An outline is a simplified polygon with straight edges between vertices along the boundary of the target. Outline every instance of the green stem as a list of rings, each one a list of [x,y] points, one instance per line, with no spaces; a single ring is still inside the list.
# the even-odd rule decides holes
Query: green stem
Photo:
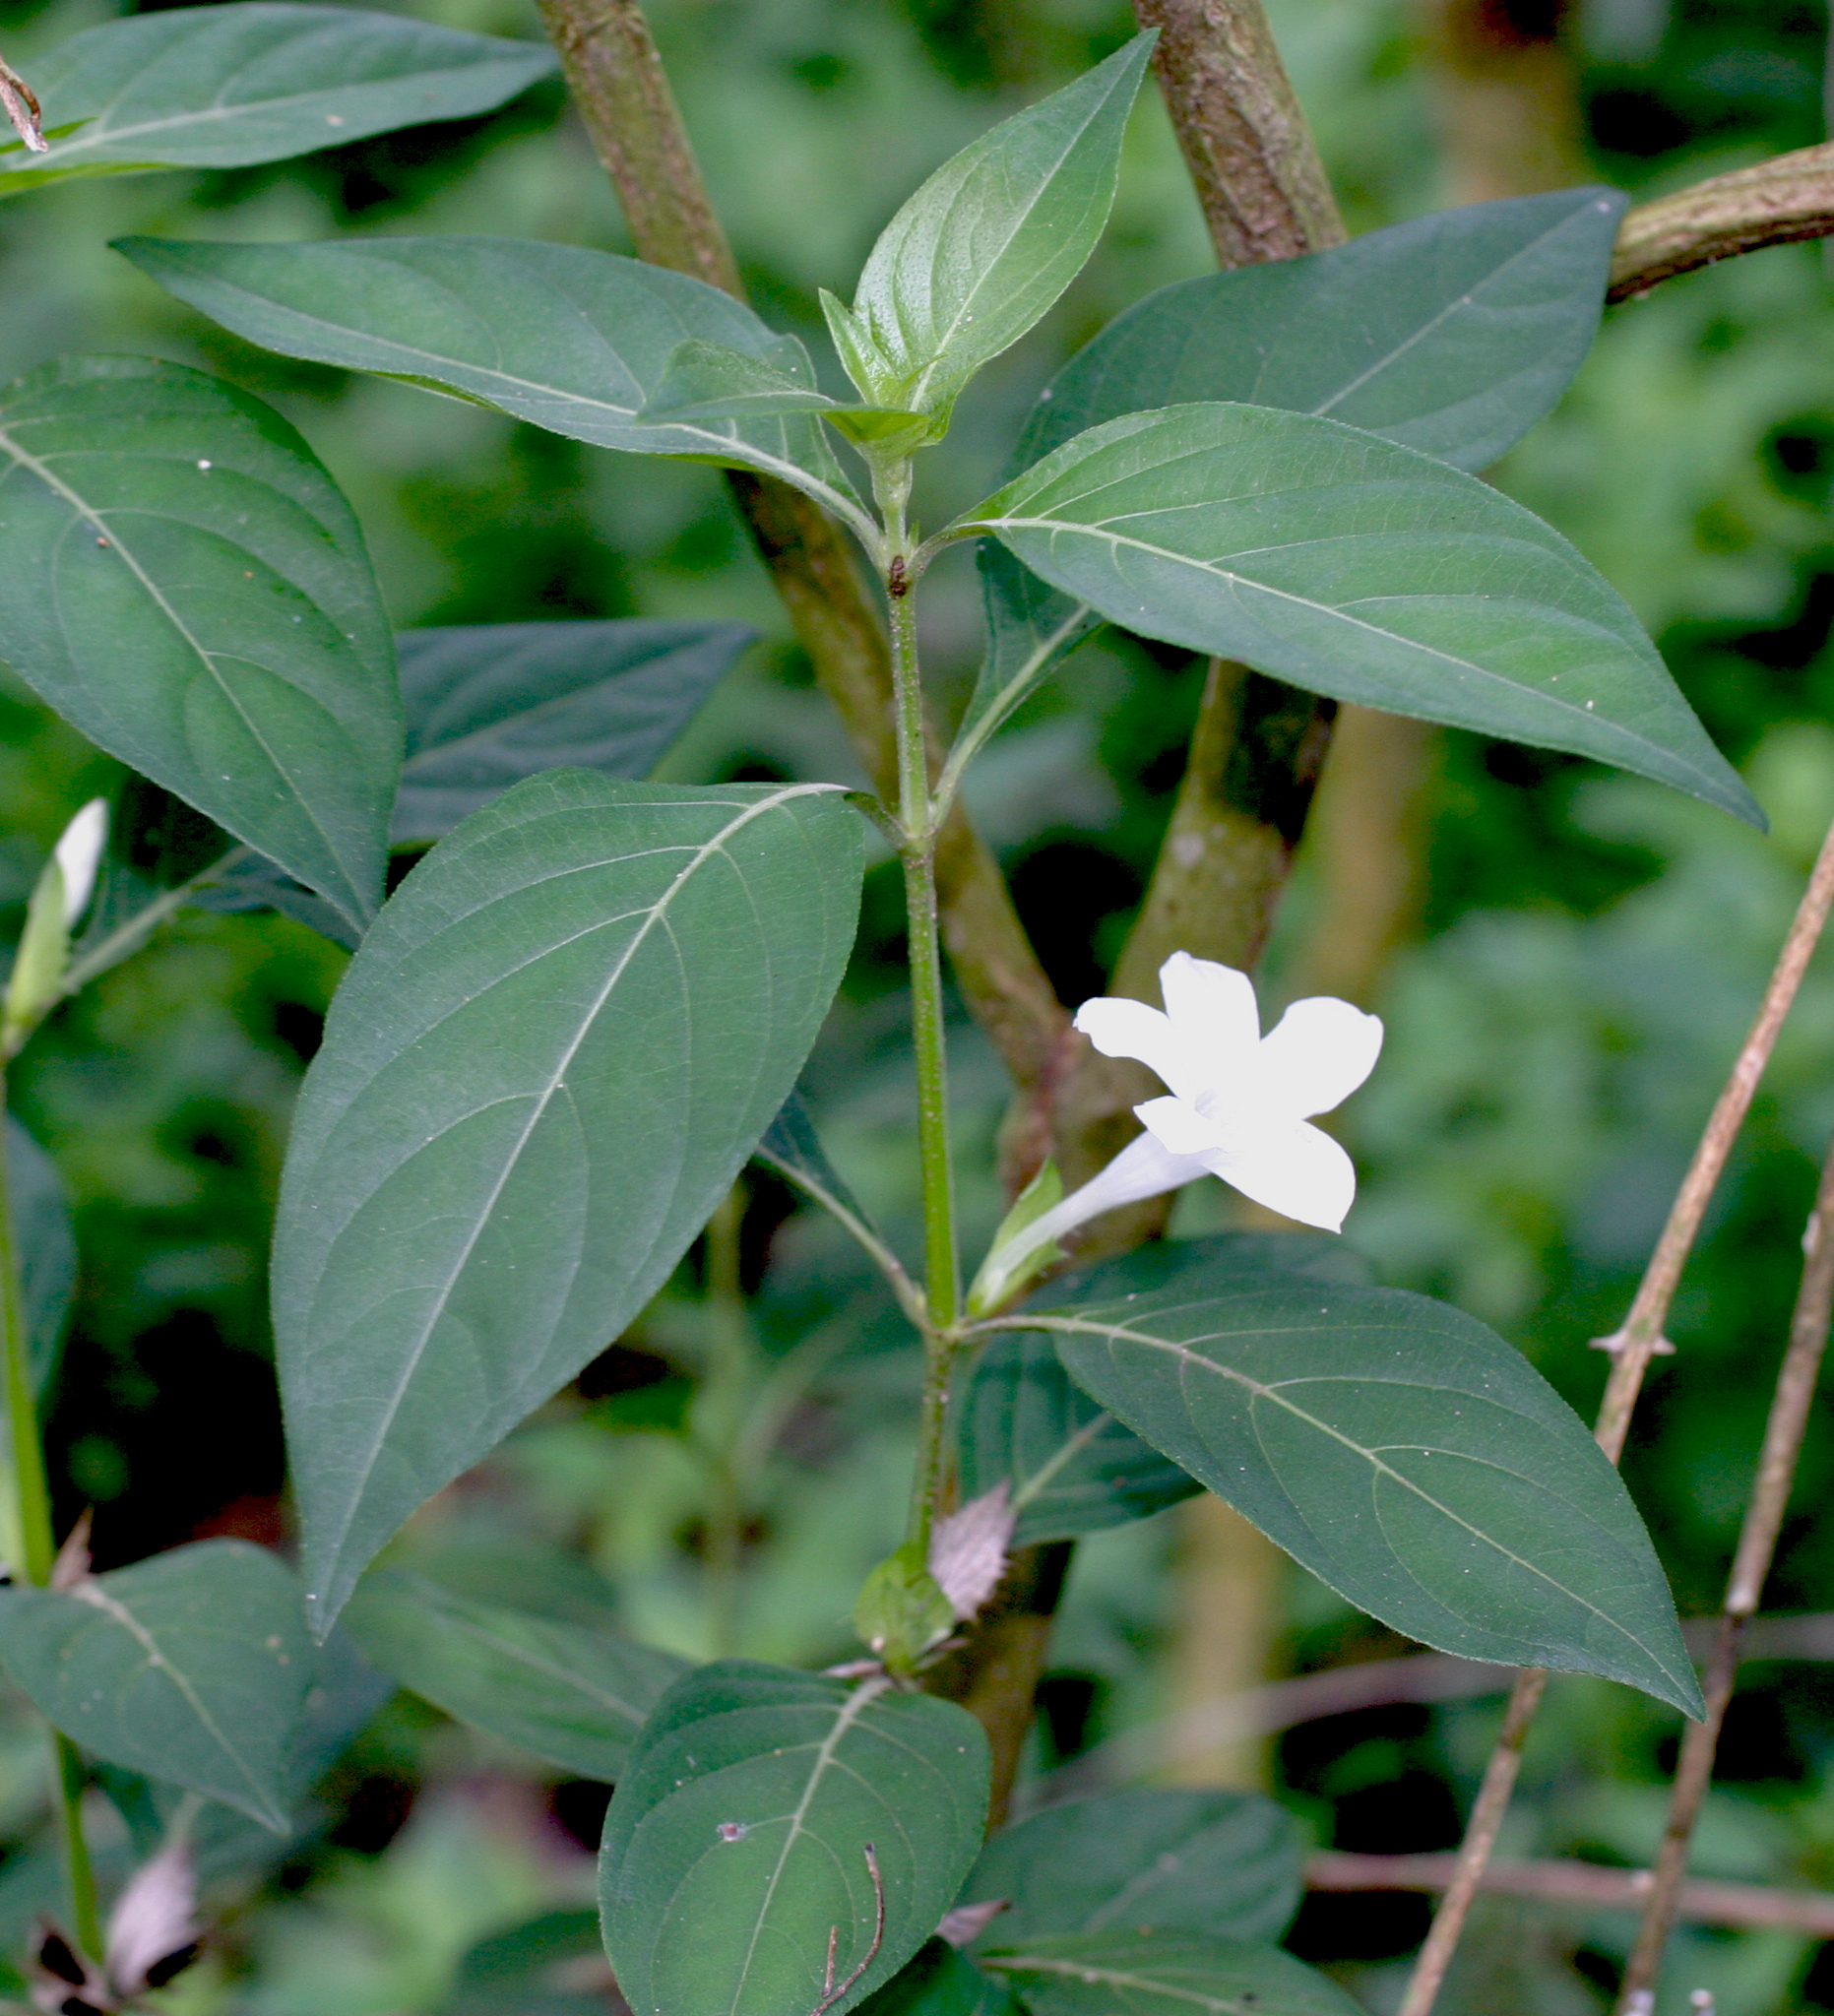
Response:
[[[24,1560],[16,1565],[33,1587],[49,1584],[55,1557],[49,1486],[30,1368],[30,1350],[11,1202],[10,1174],[5,1154],[6,1078],[0,1070],[0,1334],[15,1494],[14,1523]],[[75,1747],[58,1731],[51,1733],[54,1777],[60,1812],[66,1875],[77,1939],[89,1956],[99,1959],[102,1949],[95,1882],[82,1825],[81,1806],[86,1775]]]
[[[737,1648],[738,1603],[742,1562],[744,1508],[739,1463],[752,1362],[740,1273],[740,1235],[745,1200],[742,1178],[724,1200],[707,1227],[705,1311],[707,1322],[708,1427],[713,1471],[707,1555],[713,1655],[718,1658],[731,1657]]]
[[[943,1433],[951,1369],[959,1341],[961,1283],[949,1128],[945,1016],[935,867],[937,828],[932,800],[913,598],[915,548],[904,522],[911,467],[907,461],[875,473],[891,556],[887,576],[898,762],[899,803],[908,926],[925,1242],[926,1362],[908,1541],[925,1550],[943,1481]]]

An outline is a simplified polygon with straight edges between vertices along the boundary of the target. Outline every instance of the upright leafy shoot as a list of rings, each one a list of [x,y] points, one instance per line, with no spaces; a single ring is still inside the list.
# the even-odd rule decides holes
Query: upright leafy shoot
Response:
[[[961,390],[980,368],[1010,346],[1043,316],[1086,263],[1106,225],[1115,192],[1122,137],[1155,38],[1145,33],[1064,89],[1002,123],[947,162],[907,202],[880,236],[861,275],[852,310],[825,295],[830,327],[850,374],[868,401],[927,416],[939,435]]]
[[[861,868],[861,822],[833,789],[813,786],[695,788],[617,783],[570,770],[529,780],[467,820],[408,880],[365,940],[339,993],[302,1091],[283,1186],[273,1276],[277,1341],[313,1624],[325,1631],[369,1559],[416,1506],[476,1460],[620,1332],[666,1278],[787,1097],[822,1023],[852,943]]]

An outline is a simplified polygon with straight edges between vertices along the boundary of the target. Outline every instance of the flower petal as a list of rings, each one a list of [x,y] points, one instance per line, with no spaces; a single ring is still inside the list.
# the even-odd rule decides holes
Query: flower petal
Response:
[[[1356,1173],[1349,1155],[1330,1135],[1302,1121],[1273,1122],[1239,1132],[1231,1148],[1207,1153],[1201,1159],[1205,1167],[1243,1194],[1286,1217],[1326,1230],[1339,1231],[1356,1195]]]
[[[1081,1004],[1073,1023],[1103,1054],[1112,1057],[1130,1057],[1149,1065],[1174,1093],[1192,1086],[1193,1060],[1166,1013],[1125,997],[1096,997]]]
[[[1248,1070],[1261,1035],[1254,987],[1246,974],[1178,950],[1161,966],[1160,982],[1166,1010],[1186,1052],[1200,1061],[1208,1086],[1226,1088],[1236,1072]]]
[[[1260,1044],[1257,1060],[1257,1103],[1303,1118],[1331,1111],[1367,1080],[1381,1050],[1384,1034],[1382,1021],[1336,997],[1314,997],[1295,1002]]]
[[[1165,1097],[1137,1104],[1133,1110],[1151,1134],[1171,1154],[1178,1157],[1194,1157],[1223,1148],[1225,1141],[1218,1128],[1195,1106],[1175,1097]]]

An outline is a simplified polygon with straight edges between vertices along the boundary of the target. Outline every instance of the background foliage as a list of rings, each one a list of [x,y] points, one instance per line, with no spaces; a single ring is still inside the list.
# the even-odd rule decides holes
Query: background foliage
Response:
[[[1737,1043],[1834,799],[1834,292],[1817,246],[1734,261],[1614,311],[1567,402],[1496,473],[1600,565],[1655,633],[1686,693],[1773,817],[1768,841],[1678,795],[1571,761],[1448,733],[1437,741],[1422,828],[1417,934],[1381,986],[1389,1051],[1348,1123],[1365,1182],[1347,1231],[1386,1283],[1438,1292],[1501,1329],[1588,1415],[1604,1369],[1586,1342],[1617,1322],[1712,1091]],[[183,309],[105,247],[121,233],[244,239],[481,230],[627,250],[610,189],[550,82],[488,118],[393,134],[278,167],[64,184],[0,211],[0,377],[72,349],[148,352],[214,371],[277,404],[354,501],[397,626],[602,615],[731,617],[764,631],[663,772],[701,783],[854,775],[713,471],[611,457],[459,404],[258,352]],[[287,1531],[262,1280],[285,1115],[344,955],[282,918],[192,914],[68,1009],[13,1072],[19,1112],[54,1152],[80,1212],[81,1298],[61,1380],[83,1419],[55,1448],[61,1522],[93,1503],[98,1567],[213,1534],[273,1542]],[[655,25],[753,296],[770,321],[814,336],[818,286],[846,290],[876,231],[914,182],[996,116],[1107,54],[1131,28],[1114,0],[658,0]],[[169,1993],[180,2008],[285,2016],[511,2006],[473,1941],[586,1899],[602,1795],[401,1698],[382,1705],[323,1789],[320,1830],[263,1868],[225,1834],[215,1868],[239,1906],[226,1942]],[[707,1480],[689,1436],[732,1318],[696,1254],[626,1339],[418,1522],[409,1545],[480,1596],[538,1571],[597,1618],[601,1571],[637,1635],[702,1658],[716,1650],[730,1593],[706,1556]],[[799,1663],[846,1655],[852,1591],[897,1538],[911,1364],[840,1237],[756,1169],[739,1253],[780,1440],[759,1468],[735,1617],[739,1650]],[[1787,1315],[1802,1224],[1834,1114],[1834,972],[1823,962],[1798,1009],[1671,1327],[1680,1354],[1655,1376],[1627,1469],[1686,1615],[1717,1602]],[[970,795],[1064,998],[1099,989],[1164,823],[1201,670],[1184,653],[1095,645],[1028,707],[971,781]],[[1644,195],[1822,137],[1823,12],[1769,0],[1596,0],[1560,24],[1585,174]],[[1457,141],[1444,23],[1406,0],[1279,0],[1274,24],[1357,230],[1476,193]],[[1084,1543],[1060,1622],[1032,1767],[1101,1784],[1123,1734],[1138,1765],[1174,1694],[1177,1513]],[[980,378],[925,482],[956,507],[997,480],[997,452],[1055,364],[1139,292],[1211,263],[1166,117],[1150,94],[1132,127],[1115,220],[1097,259],[1034,335]],[[1371,1709],[1293,1729],[1264,1763],[1323,1847],[1449,1848],[1494,1722],[1494,1701]],[[1702,1872],[1822,1888],[1834,1881],[1834,1704],[1823,1666],[1755,1666],[1734,1706],[1695,1864]],[[1640,1861],[1653,1848],[1676,1719],[1650,1701],[1597,1681],[1556,1679],[1506,1850]],[[864,931],[810,1088],[836,1161],[897,1239],[916,1236],[895,869],[869,869]],[[1583,2012],[1628,1922],[1492,1904],[1448,1995],[1454,2006]],[[17,687],[0,692],[0,900],[16,908],[60,822],[113,771]],[[1834,2005],[1834,1964],[1794,1935],[1693,1932],[1680,1963],[1729,2016]],[[1380,2007],[1424,1921],[1424,1901],[1314,1897],[1295,1942]],[[1833,1451],[1823,1404],[1765,1608],[1834,1608]],[[20,1924],[45,1894],[38,1748],[0,1732],[0,1920]],[[1408,1649],[1293,1570],[1282,1660],[1295,1672]],[[956,553],[928,597],[928,659],[964,690],[980,649],[972,567]],[[1270,963],[1277,990],[1318,971],[1330,863],[1315,846],[1287,904]],[[0,44],[17,65],[106,13],[89,0],[0,6]],[[961,1023],[964,1168],[986,1169],[1001,1074]],[[1545,47],[1549,0],[1491,0],[1482,19],[1497,50]],[[439,0],[421,18],[525,37],[539,31],[517,0]],[[1221,1223],[1221,1195],[1187,1204],[1181,1229]]]

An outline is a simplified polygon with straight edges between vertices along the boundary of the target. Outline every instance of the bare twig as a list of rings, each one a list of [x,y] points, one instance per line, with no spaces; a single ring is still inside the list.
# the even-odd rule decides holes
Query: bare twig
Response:
[[[1613,303],[1648,291],[1660,283],[1730,257],[1777,244],[1813,239],[1834,233],[1834,143],[1792,152],[1755,166],[1708,179],[1675,195],[1630,210],[1621,223],[1614,252],[1609,297]]]
[[[1733,1694],[1746,1635],[1770,1568],[1788,1503],[1834,1309],[1834,1152],[1830,1150],[1804,1239],[1805,1261],[1785,1355],[1778,1375],[1759,1461],[1705,1678],[1706,1717],[1684,1732],[1649,1899],[1621,1984],[1619,2009],[1632,2012],[1640,1995],[1652,1992],[1681,1893],[1692,1835],[1710,1781],[1721,1728]]]
[[[873,1844],[865,1844],[863,1852],[874,1891],[876,1919],[874,1934],[866,1955],[846,1981],[837,1985],[834,1980],[839,1926],[831,1927],[823,1996],[809,2016],[824,2016],[824,2012],[847,1995],[864,1975],[876,1958],[882,1944],[886,1922],[886,1901],[884,1887]]]
[[[1708,1121],[1622,1329],[1608,1341],[1613,1359],[1595,1433],[1613,1464],[1619,1462],[1635,1403],[1704,1216],[1834,901],[1834,833],[1832,828],[1823,844],[1766,990],[1761,1007]],[[1519,1771],[1521,1751],[1540,1701],[1547,1674],[1527,1669],[1518,1677],[1457,1858],[1458,1867],[1422,1950],[1399,2016],[1429,2016],[1491,1851]]]
[[[42,132],[39,102],[25,80],[0,58],[0,104],[28,151],[41,154],[49,151]]]
[[[1574,1861],[1537,1860],[1493,1863],[1485,1871],[1481,1886],[1486,1892],[1611,1910],[1639,1908],[1650,1894],[1655,1879],[1649,1870],[1614,1868]],[[1732,1926],[1784,1928],[1834,1938],[1834,1894],[1783,1890],[1733,1882],[1691,1881],[1681,1888],[1678,1916],[1691,1922]],[[1325,1892],[1435,1891],[1448,1887],[1458,1859],[1450,1855],[1363,1855],[1329,1852],[1309,1856],[1304,1869],[1307,1888]]]

